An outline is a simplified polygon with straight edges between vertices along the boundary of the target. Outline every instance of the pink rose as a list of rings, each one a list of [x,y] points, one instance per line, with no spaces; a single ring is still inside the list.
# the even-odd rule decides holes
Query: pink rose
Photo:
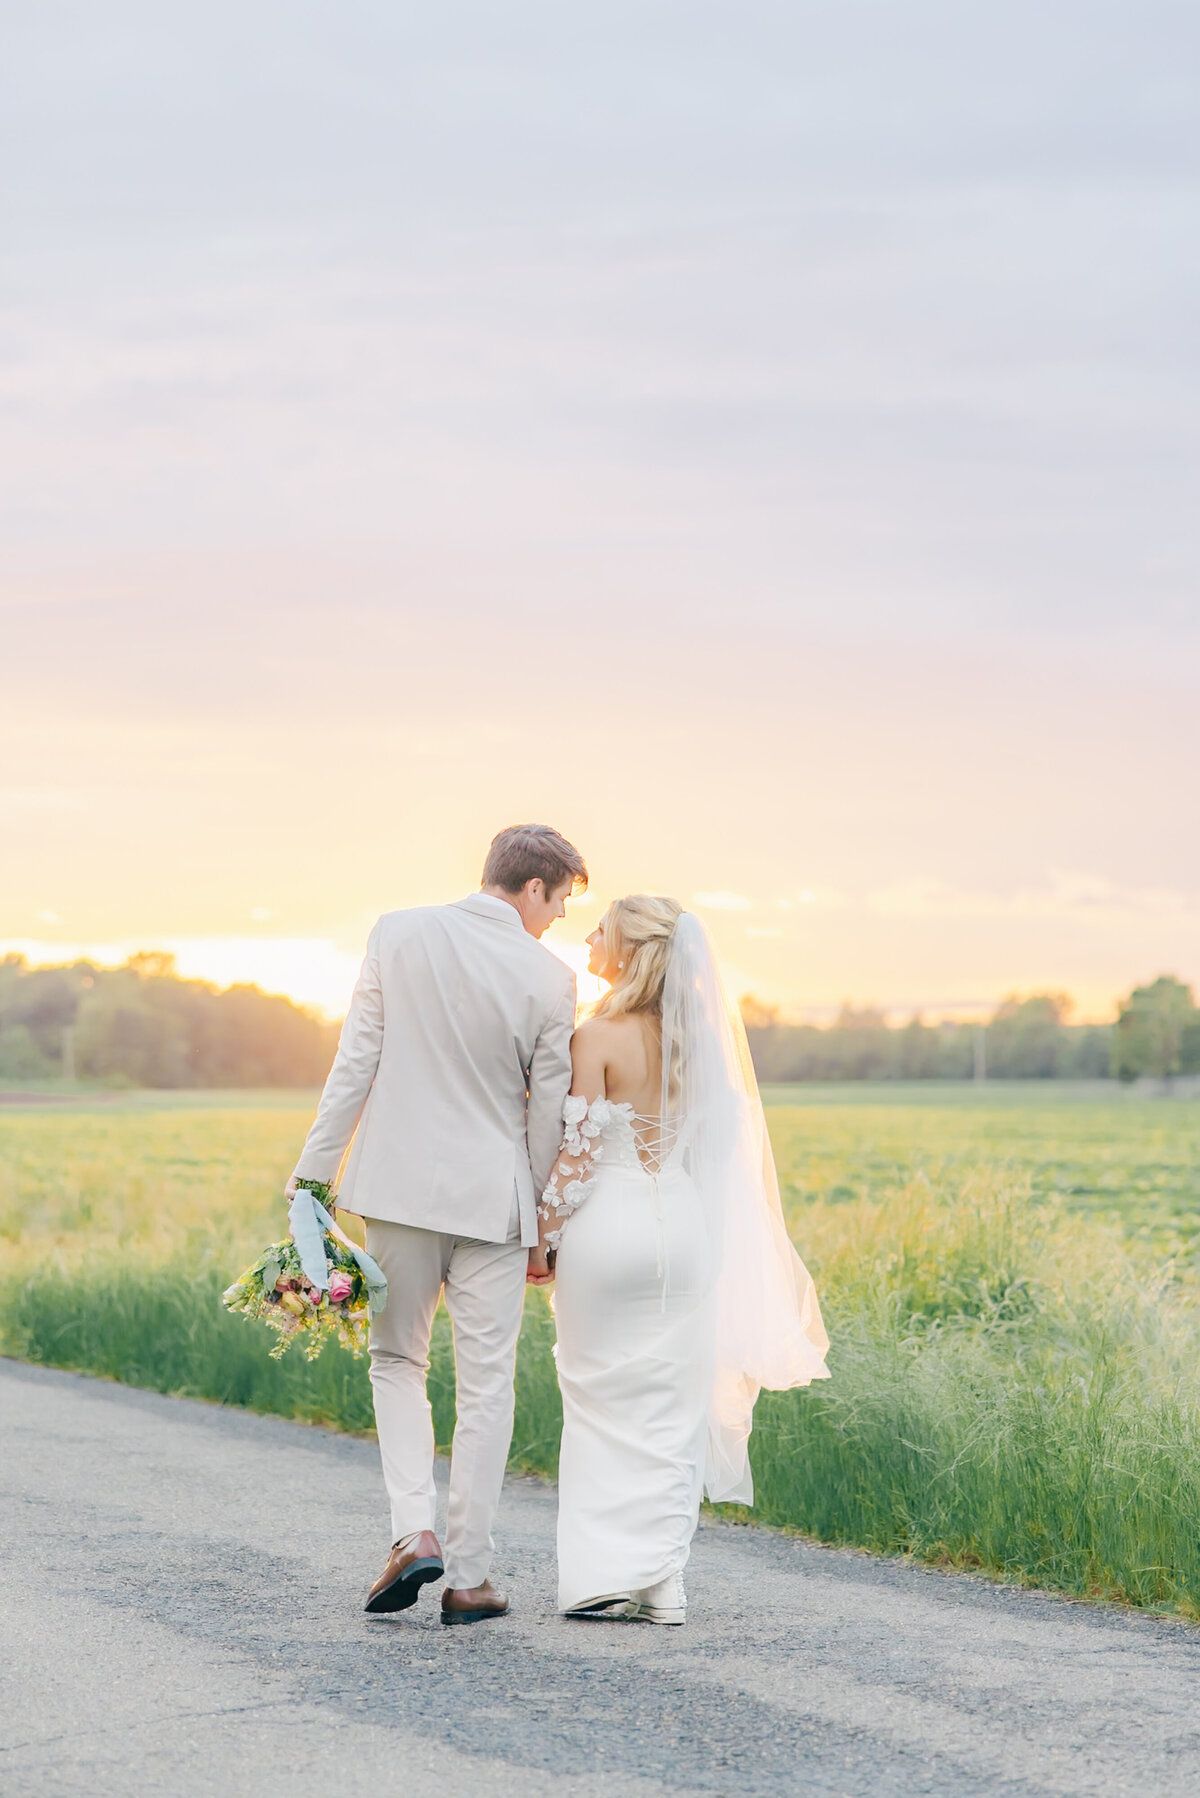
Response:
[[[331,1303],[340,1303],[349,1299],[352,1295],[354,1282],[352,1276],[343,1271],[337,1271],[331,1277],[328,1291]]]

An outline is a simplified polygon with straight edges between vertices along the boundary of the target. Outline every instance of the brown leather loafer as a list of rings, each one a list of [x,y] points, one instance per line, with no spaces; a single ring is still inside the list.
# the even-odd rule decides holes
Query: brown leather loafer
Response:
[[[376,1614],[400,1611],[415,1605],[422,1585],[443,1576],[444,1570],[441,1548],[433,1532],[426,1531],[419,1534],[403,1548],[393,1547],[383,1573],[371,1588],[365,1607],[368,1613]]]
[[[507,1597],[493,1589],[486,1579],[480,1587],[472,1589],[444,1589],[442,1596],[442,1623],[447,1625],[472,1623],[504,1615],[510,1607]]]

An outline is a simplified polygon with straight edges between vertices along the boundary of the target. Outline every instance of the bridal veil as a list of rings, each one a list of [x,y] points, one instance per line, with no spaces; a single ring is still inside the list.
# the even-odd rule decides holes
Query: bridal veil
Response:
[[[753,1409],[760,1389],[785,1390],[829,1377],[823,1357],[829,1347],[813,1282],[786,1232],[771,1146],[742,1020],[728,1000],[708,931],[697,915],[684,911],[674,927],[664,987],[662,1018],[662,1133],[697,1188],[719,1259],[716,1316],[716,1367],[710,1414],[704,1488],[711,1501],[754,1502],[748,1451]]]

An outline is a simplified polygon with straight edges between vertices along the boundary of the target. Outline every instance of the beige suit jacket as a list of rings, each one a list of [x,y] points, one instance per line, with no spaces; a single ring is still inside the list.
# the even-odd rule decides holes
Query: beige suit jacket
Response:
[[[359,1215],[492,1242],[506,1241],[516,1190],[524,1245],[537,1242],[535,1196],[544,1189],[561,1142],[563,1101],[571,1084],[570,1047],[576,1008],[575,975],[526,931],[515,908],[492,896],[478,893],[454,904],[393,912],[380,918],[371,933],[365,959],[315,1119],[294,1172],[299,1176],[332,1183],[352,1137],[354,1142],[339,1191],[339,1204]]]

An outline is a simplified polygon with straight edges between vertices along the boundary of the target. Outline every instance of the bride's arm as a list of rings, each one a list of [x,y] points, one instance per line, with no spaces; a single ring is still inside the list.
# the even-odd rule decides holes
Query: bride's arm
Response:
[[[606,1063],[604,1026],[591,1020],[578,1028],[571,1043],[572,1077],[570,1092],[564,1103],[564,1139],[538,1208],[540,1250],[557,1250],[563,1223],[585,1198],[587,1187],[594,1176],[600,1127],[589,1114],[596,1101],[606,1097]]]

